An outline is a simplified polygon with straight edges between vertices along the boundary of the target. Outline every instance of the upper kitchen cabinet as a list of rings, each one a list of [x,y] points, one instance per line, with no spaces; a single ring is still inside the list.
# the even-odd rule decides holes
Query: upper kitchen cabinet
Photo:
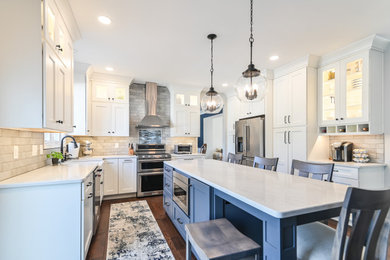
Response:
[[[383,56],[388,41],[378,36],[373,36],[362,40],[334,53],[324,56],[321,61],[321,68],[319,69],[318,100],[318,106],[319,130],[320,134],[362,134],[366,133],[375,134],[383,134]]]
[[[51,0],[41,1],[22,0],[18,1],[5,1],[0,11],[0,30],[5,40],[0,51],[0,66],[3,68],[0,73],[0,127],[11,128],[23,128],[34,129],[38,131],[49,131],[68,132],[73,130],[73,41],[80,38],[78,27],[68,3],[61,0]],[[14,20],[14,13],[18,14],[19,19],[10,27],[9,22]]]
[[[306,126],[313,116],[313,109],[315,112],[316,108],[309,105],[314,102],[311,98],[315,99],[315,95],[311,97],[309,95],[315,93],[316,79],[316,69],[309,67],[304,67],[286,74],[275,79],[273,93],[274,128],[283,127],[287,127]]]
[[[132,81],[132,79],[128,77],[106,74],[94,73],[90,76],[90,81],[87,85],[88,98],[87,115],[87,134],[90,134],[94,136],[129,136],[129,87]]]
[[[172,100],[173,100],[171,108],[171,136],[196,137],[200,137],[200,96],[199,92],[195,91],[171,91]]]
[[[260,100],[262,101],[257,101],[249,102],[251,101],[245,102],[240,102],[239,107],[239,117],[241,118],[245,118],[257,116],[265,114],[264,100]]]

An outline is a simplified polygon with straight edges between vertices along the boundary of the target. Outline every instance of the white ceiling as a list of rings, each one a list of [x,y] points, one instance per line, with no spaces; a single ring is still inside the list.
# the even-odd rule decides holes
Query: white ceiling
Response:
[[[210,33],[216,33],[218,37],[215,41],[215,80],[217,89],[223,91],[222,83],[227,82],[232,87],[249,63],[249,0],[69,0],[83,37],[75,43],[76,61],[92,64],[96,71],[105,72],[104,67],[109,66],[115,69],[113,73],[131,76],[140,81],[152,81],[167,85],[207,87],[209,83],[210,43],[206,36]],[[390,39],[390,0],[330,0],[326,1],[304,0],[254,0],[254,33],[255,38],[254,49],[254,63],[259,68],[274,68],[307,54],[322,55],[372,34],[377,33]],[[112,18],[112,24],[108,26],[100,24],[97,19],[101,14]],[[275,62],[269,60],[270,55],[279,55],[280,59]]]

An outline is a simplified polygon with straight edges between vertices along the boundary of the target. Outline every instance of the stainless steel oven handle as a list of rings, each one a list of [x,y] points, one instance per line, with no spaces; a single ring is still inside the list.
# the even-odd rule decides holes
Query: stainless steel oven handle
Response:
[[[168,161],[165,159],[142,159],[138,160],[139,163],[146,162],[157,162],[155,161],[160,162]]]

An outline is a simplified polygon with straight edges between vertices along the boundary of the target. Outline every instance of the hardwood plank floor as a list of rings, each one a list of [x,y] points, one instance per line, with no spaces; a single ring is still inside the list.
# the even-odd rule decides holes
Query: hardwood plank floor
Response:
[[[163,200],[162,196],[154,196],[156,197],[136,198],[112,200],[103,201],[101,209],[101,216],[96,235],[93,237],[87,257],[87,260],[102,260],[106,259],[107,244],[108,238],[108,233],[110,210],[111,204],[141,200],[146,200],[167,242],[176,260],[180,260],[185,259],[186,247],[185,242],[182,238],[165,212],[163,208]]]
[[[141,200],[146,200],[173,254],[176,260],[181,260],[185,259],[186,247],[185,242],[182,238],[165,212],[163,208],[163,200],[162,196],[154,196],[156,197],[136,198],[112,200],[103,201],[101,209],[101,216],[96,235],[93,237],[87,257],[87,260],[105,260],[107,247],[110,210],[111,204]],[[337,222],[330,219],[328,225],[335,229],[337,225]],[[387,259],[390,260],[390,253],[389,251]],[[193,256],[192,260],[196,260]]]

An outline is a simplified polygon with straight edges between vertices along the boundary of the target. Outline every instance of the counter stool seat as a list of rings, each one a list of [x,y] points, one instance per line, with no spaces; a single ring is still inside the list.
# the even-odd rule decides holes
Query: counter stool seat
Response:
[[[225,218],[218,219],[204,222],[193,223],[185,225],[186,235],[186,244],[187,246],[186,259],[191,260],[191,248],[195,251],[199,258],[199,260],[214,259],[238,259],[242,257],[255,256],[255,259],[259,259],[260,253],[260,246],[255,242],[241,233]]]

